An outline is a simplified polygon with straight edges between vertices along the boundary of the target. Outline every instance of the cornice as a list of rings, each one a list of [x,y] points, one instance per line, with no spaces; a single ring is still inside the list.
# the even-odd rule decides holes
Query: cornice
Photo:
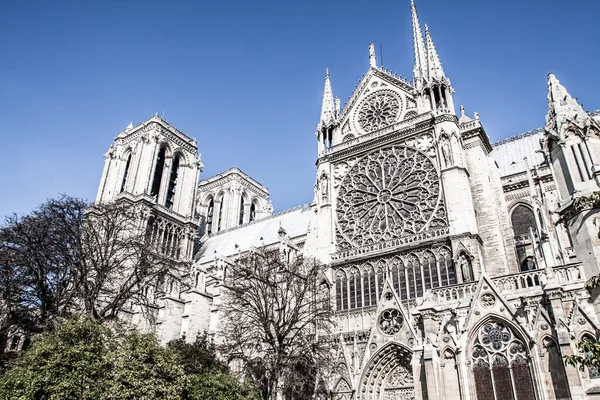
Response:
[[[144,122],[128,131],[121,132],[114,140],[116,144],[127,144],[146,134],[153,132],[161,134],[179,146],[192,154],[196,154],[198,150],[196,140],[190,137],[167,123],[159,117],[156,116],[145,122]]]

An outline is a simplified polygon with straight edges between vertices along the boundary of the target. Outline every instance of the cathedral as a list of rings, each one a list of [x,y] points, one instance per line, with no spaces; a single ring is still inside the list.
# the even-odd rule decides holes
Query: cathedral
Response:
[[[429,28],[422,30],[415,4],[411,3],[414,58],[413,80],[407,81],[378,65],[373,45],[369,49],[369,68],[343,110],[333,92],[328,70],[326,74],[320,116],[315,132],[317,147],[313,202],[274,214],[268,188],[236,167],[202,180],[197,141],[157,116],[119,133],[107,153],[96,202],[127,201],[143,204],[151,210],[144,222],[151,236],[166,251],[191,265],[187,274],[169,282],[153,328],[164,342],[181,337],[192,339],[203,332],[218,336],[221,281],[231,260],[255,248],[282,249],[314,258],[324,265],[323,274],[335,313],[334,341],[338,344],[335,372],[328,383],[332,400],[458,399],[600,399],[600,370],[564,367],[563,356],[577,353],[575,343],[583,338],[598,339],[600,310],[598,296],[585,289],[585,281],[600,272],[600,241],[595,220],[600,214],[593,206],[575,207],[576,199],[600,190],[600,113],[587,113],[552,73],[548,75],[548,107],[545,126],[492,144],[477,113],[469,117],[461,105],[457,116],[453,97],[454,89],[440,62]]]

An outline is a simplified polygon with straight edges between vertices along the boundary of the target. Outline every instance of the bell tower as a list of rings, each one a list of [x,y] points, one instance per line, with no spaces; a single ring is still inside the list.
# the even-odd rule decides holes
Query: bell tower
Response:
[[[115,138],[105,156],[105,163],[96,199],[97,203],[120,201],[126,201],[139,205],[143,211],[143,222],[159,248],[184,261],[191,260],[193,243],[198,224],[193,216],[196,188],[202,166],[196,141],[156,115],[135,127],[131,124]]]

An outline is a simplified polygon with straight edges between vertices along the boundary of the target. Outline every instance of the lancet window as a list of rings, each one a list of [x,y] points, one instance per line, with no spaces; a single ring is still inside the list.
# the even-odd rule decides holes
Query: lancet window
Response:
[[[535,232],[537,231],[534,213],[530,208],[522,204],[518,204],[513,210],[511,214],[511,223],[513,227],[514,235],[517,237],[527,236],[528,238],[530,235],[530,228]]]
[[[256,207],[254,203],[252,203],[250,208],[250,212],[249,221],[250,222],[254,221],[256,217]]]
[[[239,220],[238,224],[241,225],[243,224],[244,220],[244,208],[245,206],[243,197],[241,197],[240,202]]]
[[[341,310],[375,306],[381,296],[386,275],[388,276],[400,300],[408,300],[423,296],[424,292],[442,286],[456,284],[457,278],[450,250],[446,246],[416,253],[409,253],[388,258],[381,258],[377,260],[338,269],[336,283],[337,310]]]
[[[180,161],[181,157],[177,155],[173,160],[169,179],[169,183],[166,197],[165,206],[170,209],[173,207],[177,183],[179,172]]]
[[[160,149],[157,157],[155,167],[151,189],[151,196],[158,196],[160,189],[165,162],[166,150],[166,146],[162,145]]]
[[[130,167],[132,157],[132,153],[130,151],[129,153],[126,160],[125,169],[123,175],[122,184],[121,182],[120,192],[123,192],[125,189],[126,184],[127,180],[128,174]]]
[[[206,220],[207,233],[210,234],[212,233],[213,216],[214,212],[214,200],[211,198],[210,202],[209,202]]]
[[[533,381],[526,348],[523,342],[517,338],[507,326],[500,322],[486,322],[478,333],[471,351],[472,370],[477,398],[481,400],[501,400],[505,399],[530,400],[535,400]]]

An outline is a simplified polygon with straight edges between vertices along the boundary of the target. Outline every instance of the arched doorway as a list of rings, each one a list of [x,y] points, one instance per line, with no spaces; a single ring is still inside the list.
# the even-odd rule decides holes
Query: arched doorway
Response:
[[[415,399],[415,394],[413,372],[411,364],[412,355],[412,351],[400,344],[396,343],[388,343],[373,355],[367,364],[363,372],[358,388],[356,399],[361,400]]]

